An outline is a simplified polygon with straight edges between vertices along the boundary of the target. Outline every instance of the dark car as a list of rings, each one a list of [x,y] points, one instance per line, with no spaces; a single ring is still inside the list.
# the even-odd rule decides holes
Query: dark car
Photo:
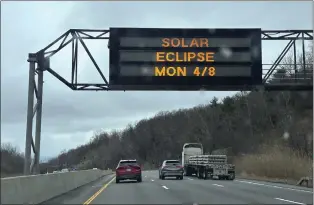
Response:
[[[165,160],[159,170],[159,179],[165,179],[165,177],[175,177],[182,180],[183,178],[184,169],[183,168],[178,160]]]
[[[120,160],[120,161],[116,169],[116,183],[119,183],[121,179],[122,180],[128,180],[126,179],[137,180],[138,182],[142,182],[142,172],[141,167],[137,162],[137,160]]]

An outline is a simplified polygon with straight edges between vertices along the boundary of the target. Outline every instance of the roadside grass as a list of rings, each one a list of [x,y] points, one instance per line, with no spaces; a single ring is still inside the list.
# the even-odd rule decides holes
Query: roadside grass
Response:
[[[241,177],[253,179],[272,179],[279,182],[294,183],[299,180],[303,177],[312,177],[313,173],[313,160],[310,156],[306,156],[299,151],[289,148],[282,146],[262,146],[261,147],[256,154],[245,155],[240,157],[235,157],[234,163],[236,166],[236,171],[238,176]]]

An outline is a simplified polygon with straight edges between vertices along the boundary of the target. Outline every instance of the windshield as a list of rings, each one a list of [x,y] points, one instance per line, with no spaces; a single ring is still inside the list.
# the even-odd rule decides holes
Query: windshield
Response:
[[[170,161],[166,161],[165,165],[180,165],[180,162],[177,160],[168,160]]]
[[[135,161],[121,161],[119,164],[119,166],[131,166],[129,165],[134,166],[138,166],[138,163]]]
[[[313,204],[314,139],[313,106],[314,98],[313,82],[314,40],[313,0],[276,1],[272,0],[252,1],[170,1],[139,2],[97,1],[56,1],[50,4],[37,1],[7,1],[1,6],[1,68],[1,159],[1,204],[144,204],[231,204],[309,204]]]
[[[202,148],[202,145],[200,144],[187,144],[183,147],[186,148]]]

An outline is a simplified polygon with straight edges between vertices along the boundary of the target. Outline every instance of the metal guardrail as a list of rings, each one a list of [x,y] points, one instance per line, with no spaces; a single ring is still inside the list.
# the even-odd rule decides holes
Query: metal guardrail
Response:
[[[300,186],[304,186],[305,183],[306,187],[313,187],[313,178],[311,177],[303,177],[298,181],[297,185]]]

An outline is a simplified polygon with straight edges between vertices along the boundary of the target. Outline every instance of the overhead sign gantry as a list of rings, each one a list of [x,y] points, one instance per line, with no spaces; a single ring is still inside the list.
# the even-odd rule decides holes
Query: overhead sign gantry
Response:
[[[79,91],[150,90],[249,90],[261,89],[267,91],[274,90],[313,90],[313,64],[306,64],[304,40],[313,40],[313,30],[276,30],[264,31],[260,29],[187,29],[127,28],[111,28],[98,30],[82,29],[70,29],[46,47],[35,53],[30,53],[28,58],[29,66],[29,81],[24,170],[24,174],[39,173],[39,165],[41,130],[43,79],[44,70],[58,79],[72,90]],[[80,42],[102,79],[103,83],[80,83],[77,78],[78,66],[78,46]],[[109,59],[109,82],[95,60],[84,41],[85,39],[102,40],[109,40],[110,55]],[[72,47],[71,81],[68,81],[50,66],[50,58],[70,43]],[[269,69],[264,69],[262,63],[261,40],[285,40],[289,42]],[[292,70],[289,81],[282,81],[272,74],[280,66],[283,59],[291,48],[293,49],[292,63],[288,65]],[[297,62],[296,46],[296,40],[301,40],[302,44],[301,64]],[[33,117],[36,115],[35,144],[33,140]],[[34,160],[31,164],[31,151],[33,147]],[[38,75],[37,86],[34,76]],[[56,44],[60,44],[56,49],[52,49]],[[34,107],[34,95],[37,101]]]

